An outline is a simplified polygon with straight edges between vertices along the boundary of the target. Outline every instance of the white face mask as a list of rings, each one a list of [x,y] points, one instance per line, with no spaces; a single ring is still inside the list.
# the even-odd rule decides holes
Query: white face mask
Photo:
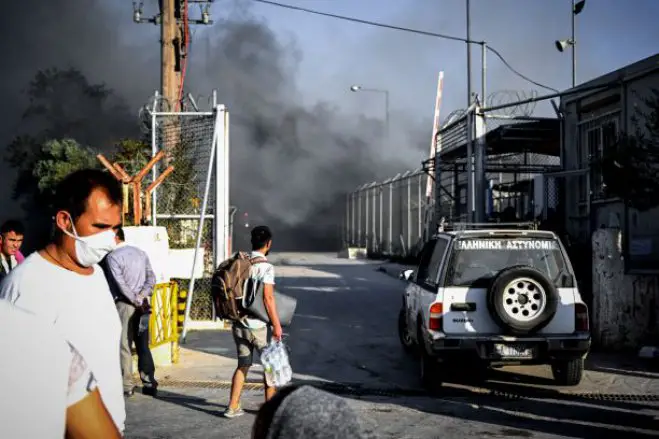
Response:
[[[116,244],[115,240],[116,234],[114,230],[110,229],[93,235],[82,237],[78,236],[77,232],[71,218],[73,233],[63,230],[64,233],[75,240],[75,246],[76,258],[80,266],[89,267],[100,262],[105,256],[116,248]]]

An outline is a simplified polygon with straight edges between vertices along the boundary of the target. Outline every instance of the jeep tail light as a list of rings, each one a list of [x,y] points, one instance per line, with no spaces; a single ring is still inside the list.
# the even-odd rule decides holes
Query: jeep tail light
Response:
[[[442,330],[442,322],[443,304],[436,302],[431,305],[429,311],[429,330]]]
[[[589,332],[589,324],[588,309],[586,305],[581,303],[575,303],[575,332]]]

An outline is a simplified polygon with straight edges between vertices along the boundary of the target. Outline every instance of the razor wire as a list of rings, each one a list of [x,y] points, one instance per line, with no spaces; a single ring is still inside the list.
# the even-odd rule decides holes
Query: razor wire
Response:
[[[502,106],[537,98],[540,93],[536,90],[500,90],[489,94],[487,101],[488,106]],[[522,104],[510,105],[499,110],[500,114],[510,116],[523,116],[528,117],[532,116],[537,105],[537,101],[535,102],[527,102]]]

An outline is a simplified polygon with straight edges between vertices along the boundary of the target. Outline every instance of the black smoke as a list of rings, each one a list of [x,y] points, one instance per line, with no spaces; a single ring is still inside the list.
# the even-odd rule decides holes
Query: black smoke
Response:
[[[381,121],[345,113],[324,102],[305,108],[296,85],[296,69],[304,55],[294,45],[280,41],[264,21],[251,15],[246,2],[236,2],[219,17],[212,28],[194,28],[186,90],[197,96],[210,94],[211,89],[217,89],[220,102],[227,105],[231,113],[231,203],[241,212],[248,212],[252,220],[269,224],[277,232],[279,249],[332,250],[338,246],[339,232],[345,206],[345,194],[364,182],[381,179],[418,164],[425,154],[428,132],[393,123],[388,137]],[[159,84],[159,33],[155,26],[133,24],[131,3],[94,0],[26,0],[22,2],[7,2],[0,18],[0,46],[5,60],[0,76],[0,94],[4,97],[3,116],[0,120],[0,146],[27,129],[19,123],[27,104],[24,89],[37,70],[54,67],[79,69],[91,83],[104,83],[134,111],[137,126],[137,109],[147,101]],[[7,207],[12,174],[3,163],[1,172],[4,189],[0,193],[3,205]],[[97,125],[113,126],[113,113],[104,113]],[[152,1],[145,5],[145,16],[157,11]]]

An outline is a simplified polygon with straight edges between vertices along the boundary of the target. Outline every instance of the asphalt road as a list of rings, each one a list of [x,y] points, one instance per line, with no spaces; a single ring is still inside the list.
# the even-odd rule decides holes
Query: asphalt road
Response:
[[[492,373],[488,382],[478,389],[459,382],[447,385],[446,395],[430,397],[422,392],[418,383],[418,368],[415,359],[404,354],[397,339],[396,319],[400,304],[402,282],[376,271],[374,264],[336,259],[331,255],[305,254],[288,254],[272,256],[277,265],[277,289],[298,298],[298,307],[295,319],[286,336],[296,381],[306,381],[321,386],[325,383],[340,383],[340,387],[332,388],[350,401],[368,425],[382,438],[489,437],[513,438],[636,437],[659,436],[659,405],[651,400],[659,391],[659,374],[643,369],[631,359],[627,364],[600,356],[590,362],[590,369],[582,386],[576,389],[561,389],[552,384],[547,368],[512,368]],[[227,389],[163,387],[158,400],[139,395],[128,401],[127,438],[249,438],[253,416],[262,400],[260,391],[246,391],[243,403],[249,414],[231,421],[220,417],[227,402]],[[198,332],[190,334],[187,347],[217,355],[234,356],[232,341],[227,332]],[[570,395],[565,392],[628,394],[626,397]],[[218,377],[228,379],[231,369],[218,372]]]

